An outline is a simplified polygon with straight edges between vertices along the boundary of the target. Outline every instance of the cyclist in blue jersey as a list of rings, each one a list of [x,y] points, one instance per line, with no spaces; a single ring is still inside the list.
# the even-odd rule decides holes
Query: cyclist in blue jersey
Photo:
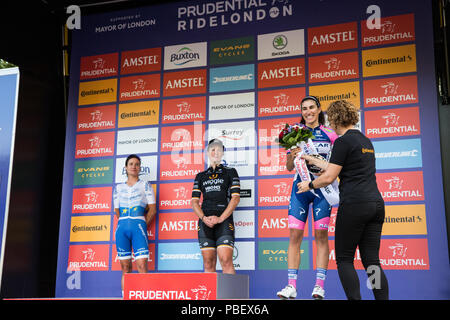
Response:
[[[288,213],[288,227],[290,231],[290,237],[288,249],[288,285],[276,294],[283,299],[296,298],[297,294],[296,283],[297,285],[298,270],[300,263],[300,248],[308,215],[310,204],[312,204],[314,223],[314,233],[317,250],[316,267],[316,282],[312,294],[313,299],[323,299],[325,295],[324,283],[328,266],[329,255],[328,238],[328,224],[330,219],[331,207],[320,190],[298,194],[297,184],[301,181],[300,177],[297,172],[294,177]],[[311,130],[314,136],[313,143],[319,154],[327,160],[330,155],[332,146],[337,137],[336,133],[331,129],[324,126],[325,122],[323,111],[321,109],[319,100],[313,96],[306,96],[301,102],[302,117],[301,122],[307,129]],[[300,151],[300,147],[288,151],[286,168],[291,171],[295,168],[294,161],[297,155]],[[310,174],[311,181],[315,177]],[[316,172],[315,175],[320,175],[320,172]]]
[[[141,160],[137,155],[132,154],[128,156],[125,163],[125,167],[127,175],[127,182],[116,185],[114,192],[114,209],[118,219],[118,223],[115,234],[116,242],[116,248],[122,271],[121,287],[123,292],[124,274],[132,272],[132,250],[135,259],[138,273],[147,273],[147,263],[149,255],[148,245],[147,226],[156,214],[156,205],[155,198],[152,187],[150,183],[139,179]]]

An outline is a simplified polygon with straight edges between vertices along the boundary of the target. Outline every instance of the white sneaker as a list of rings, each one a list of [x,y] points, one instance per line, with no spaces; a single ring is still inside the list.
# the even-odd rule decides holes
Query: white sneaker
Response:
[[[278,292],[277,291],[277,296],[282,299],[292,299],[296,298],[297,294],[297,291],[295,287],[291,285],[287,285],[285,288]]]
[[[325,295],[325,291],[321,286],[317,285],[313,288],[312,297],[316,300],[320,300],[324,299]]]

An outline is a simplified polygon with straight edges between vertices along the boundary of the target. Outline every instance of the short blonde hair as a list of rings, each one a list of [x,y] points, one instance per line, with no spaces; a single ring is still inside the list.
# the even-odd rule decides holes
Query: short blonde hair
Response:
[[[347,127],[351,125],[356,125],[359,120],[359,114],[356,107],[355,107],[349,102],[345,100],[339,100],[332,102],[329,106],[327,110],[328,121],[335,126],[343,127]]]

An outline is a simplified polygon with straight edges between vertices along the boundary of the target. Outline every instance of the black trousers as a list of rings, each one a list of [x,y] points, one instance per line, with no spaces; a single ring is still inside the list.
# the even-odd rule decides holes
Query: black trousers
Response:
[[[348,300],[361,300],[359,279],[353,264],[356,250],[358,246],[363,265],[371,281],[371,288],[376,300],[385,300],[389,299],[388,281],[381,267],[379,258],[380,240],[385,214],[384,200],[379,201],[356,203],[344,203],[339,205],[337,216],[335,234],[335,249],[338,272],[340,280]]]

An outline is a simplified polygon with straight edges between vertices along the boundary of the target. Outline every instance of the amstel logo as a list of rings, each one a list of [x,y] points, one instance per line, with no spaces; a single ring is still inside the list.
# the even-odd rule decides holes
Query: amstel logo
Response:
[[[308,28],[308,53],[314,53],[352,49],[358,47],[357,26],[357,22],[349,22],[351,23],[346,23],[321,27]]]
[[[392,137],[401,136],[420,135],[420,130],[419,107],[409,107],[407,108],[390,109],[369,111],[364,112],[366,132],[367,137],[371,138]]]
[[[406,14],[397,16],[383,17],[381,19],[381,24],[380,28],[367,29],[367,21],[361,21],[362,45],[363,47],[395,43],[411,41],[415,41],[415,33],[414,14]]]
[[[139,99],[147,99],[156,98],[160,96],[160,73],[157,74],[145,75],[125,77],[121,77],[120,82],[120,92],[119,96],[120,101],[123,101]]]
[[[296,59],[291,59],[271,62],[259,63],[258,66],[258,88],[274,87],[285,86],[290,85],[305,84],[305,58],[298,58]]]
[[[159,239],[167,240],[168,239],[197,239],[198,224],[199,218],[192,212],[187,212],[183,213],[161,213],[159,216]]]
[[[121,53],[121,74],[143,73],[146,72],[158,71],[161,70],[161,48],[152,48],[150,49],[146,49],[131,51],[125,51]]]
[[[149,243],[148,246],[149,252],[149,256],[147,260],[147,266],[149,271],[151,271],[155,270],[156,247],[155,243]],[[118,257],[116,246],[115,244],[112,245],[111,256],[111,270],[114,271],[121,271],[121,267],[119,258]],[[136,261],[133,251],[132,254],[132,268],[133,270],[137,270]]]
[[[184,71],[172,72],[168,72],[164,73],[163,82],[163,92],[164,96],[188,95],[195,94],[199,94],[206,93],[206,69],[198,69],[200,70]]]
[[[206,118],[206,96],[200,97],[183,98],[175,99],[164,99],[162,103],[162,123],[165,124],[170,123],[187,122],[204,121]]]
[[[115,128],[116,120],[116,105],[108,105],[108,106],[81,108],[78,109],[77,126],[77,131],[91,131],[96,130],[111,129]]]
[[[258,236],[262,238],[268,238],[289,237],[288,220],[288,209],[277,209],[273,210],[258,210]],[[305,227],[304,236],[308,236],[308,227]]]
[[[97,78],[117,76],[118,72],[118,53],[112,53],[110,54],[98,55],[94,56],[82,57],[80,63],[80,80],[83,80]]]
[[[389,105],[396,105],[417,103],[419,102],[418,97],[417,76],[409,76],[399,77],[368,80],[363,81],[364,103],[365,107],[375,107]]]
[[[378,173],[376,174],[377,184],[381,194],[385,202],[412,201],[424,201],[424,196],[423,171],[412,171],[410,172],[400,172]]]

